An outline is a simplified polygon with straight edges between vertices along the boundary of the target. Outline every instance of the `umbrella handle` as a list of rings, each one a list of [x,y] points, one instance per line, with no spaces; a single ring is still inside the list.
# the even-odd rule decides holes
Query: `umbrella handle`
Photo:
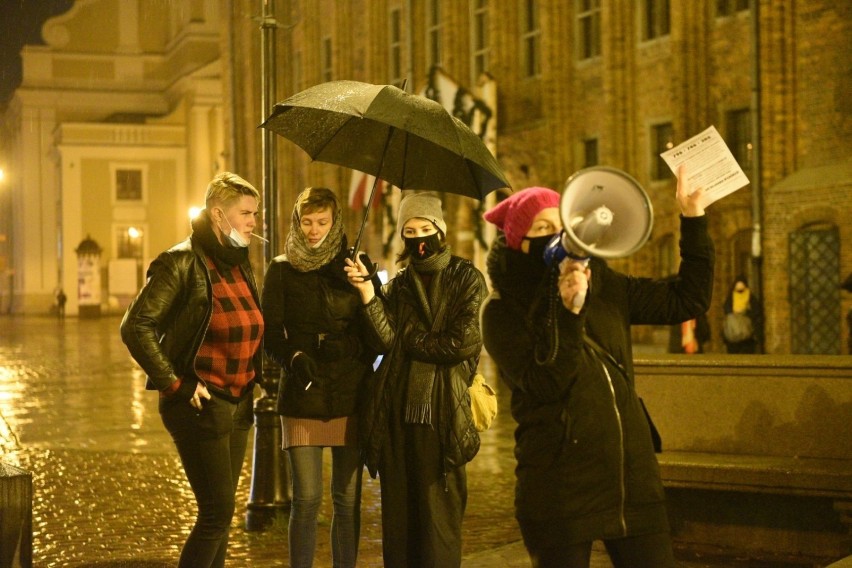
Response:
[[[359,259],[365,267],[367,271],[367,275],[362,275],[365,281],[373,279],[378,272],[380,266],[376,263],[373,263],[365,252],[359,252],[357,255]],[[353,246],[349,251],[349,256],[354,262],[356,255],[355,249]]]

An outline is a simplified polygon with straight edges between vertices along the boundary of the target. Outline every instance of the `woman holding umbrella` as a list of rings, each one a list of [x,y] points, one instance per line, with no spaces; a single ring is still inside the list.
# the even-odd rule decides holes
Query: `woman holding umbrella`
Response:
[[[358,448],[356,407],[365,375],[371,371],[372,354],[362,344],[357,318],[360,302],[358,293],[348,284],[344,266],[347,248],[340,208],[334,192],[321,186],[304,189],[296,200],[284,254],[273,259],[266,274],[262,303],[266,321],[265,350],[282,368],[282,383],[278,391],[278,412],[281,416],[283,448],[287,451],[292,474],[293,494],[288,533],[290,567],[299,568],[312,566],[315,548],[317,517],[323,494],[322,469],[324,447],[331,447],[333,515],[331,526],[333,566],[352,567],[356,563],[360,526],[359,519],[362,464]]]
[[[381,486],[384,563],[388,567],[459,566],[461,562],[461,526],[467,498],[465,465],[477,453],[480,443],[465,395],[476,369],[482,344],[478,325],[479,309],[486,292],[483,275],[467,260],[452,256],[445,241],[447,228],[442,215],[440,200],[432,194],[418,193],[403,197],[398,216],[398,230],[406,247],[397,260],[409,262],[383,289],[381,295],[376,295],[362,263],[347,260],[349,281],[360,291],[368,342],[385,356],[371,381],[360,420],[361,442],[370,474],[379,475]]]

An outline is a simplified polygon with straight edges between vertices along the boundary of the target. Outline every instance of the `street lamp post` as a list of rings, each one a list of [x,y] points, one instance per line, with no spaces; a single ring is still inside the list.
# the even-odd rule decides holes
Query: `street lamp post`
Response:
[[[245,527],[247,531],[261,531],[267,528],[279,514],[289,510],[291,497],[289,468],[281,447],[281,425],[276,410],[279,369],[269,358],[264,358],[263,380],[261,386],[261,396],[256,400],[254,408],[255,422],[255,437],[250,497],[247,506]],[[277,230],[277,206],[274,134],[269,129],[261,129],[262,145],[264,213],[265,237],[268,241],[264,247],[265,266],[274,258],[278,241]],[[262,121],[267,117],[272,107],[276,91],[276,32],[278,25],[275,15],[274,0],[262,0],[261,43],[261,103]]]

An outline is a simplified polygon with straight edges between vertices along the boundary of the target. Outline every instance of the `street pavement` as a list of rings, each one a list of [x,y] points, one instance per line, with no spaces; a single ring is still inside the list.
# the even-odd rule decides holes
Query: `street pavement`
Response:
[[[194,520],[194,500],[171,441],[159,419],[156,394],[144,389],[145,376],[130,358],[118,335],[119,317],[89,320],[72,318],[62,321],[46,317],[2,316],[0,326],[0,460],[33,473],[33,557],[35,567],[116,567],[139,568],[174,566]],[[508,396],[487,359],[483,363],[487,381],[497,389],[501,409],[491,429],[483,434],[481,452],[468,467],[469,499],[463,527],[465,568],[530,566],[513,514],[514,475],[513,440],[514,421],[510,417]],[[252,450],[250,446],[238,492],[238,510],[233,522],[227,566],[273,567],[287,565],[286,519],[261,532],[246,532],[244,525],[245,506],[250,495]],[[364,475],[359,566],[382,567],[379,483]],[[315,566],[330,566],[329,524],[331,516],[330,498],[326,494],[321,512]],[[595,545],[592,568],[604,568],[612,566],[599,542]],[[691,560],[682,564],[691,568],[748,565]]]

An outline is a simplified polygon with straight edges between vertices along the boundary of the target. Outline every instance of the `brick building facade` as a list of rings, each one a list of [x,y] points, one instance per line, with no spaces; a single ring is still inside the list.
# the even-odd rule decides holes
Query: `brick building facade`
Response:
[[[852,6],[828,1],[758,0],[756,27],[747,0],[469,0],[280,0],[274,2],[277,96],[278,100],[314,84],[339,78],[390,84],[408,78],[410,91],[419,89],[435,64],[464,85],[474,86],[483,71],[497,81],[497,156],[515,189],[541,184],[559,189],[572,173],[595,163],[623,169],[639,180],[651,197],[656,218],[650,242],[631,258],[612,262],[616,267],[639,275],[663,276],[676,269],[678,228],[674,178],[656,158],[660,151],[715,124],[753,183],[709,208],[717,252],[716,294],[709,314],[714,336],[710,350],[723,351],[720,333],[723,300],[735,275],[746,272],[766,305],[766,353],[843,353],[848,335],[843,316],[852,308],[852,296],[838,287],[852,269],[852,228],[843,220],[852,210],[852,62]],[[223,36],[227,98],[232,102],[233,155],[236,171],[259,182],[261,178],[260,137],[254,127],[261,122],[259,1],[229,1],[231,29]],[[297,147],[283,140],[277,143],[280,233],[283,239],[296,194],[306,185],[325,185],[346,191],[350,174],[337,167],[309,162]],[[447,211],[467,212],[456,217],[456,235],[475,228],[474,203],[450,196]],[[650,329],[637,332],[637,341],[660,343],[660,334]],[[346,214],[351,231],[357,230],[358,214]],[[458,243],[457,250],[470,255],[475,244]],[[759,138],[752,136],[752,118],[756,116]],[[371,231],[379,237],[382,224],[376,220]],[[375,242],[368,244],[374,255],[381,253]],[[755,240],[760,254],[752,257]]]

